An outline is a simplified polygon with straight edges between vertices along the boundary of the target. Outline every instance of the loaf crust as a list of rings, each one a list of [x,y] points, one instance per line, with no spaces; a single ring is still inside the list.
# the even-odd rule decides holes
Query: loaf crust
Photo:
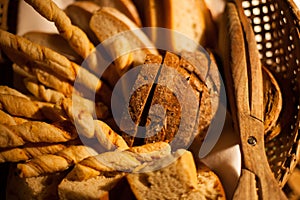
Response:
[[[36,0],[26,0],[26,2],[30,5],[39,13],[44,17],[50,21],[54,22],[59,32],[69,43],[72,48],[80,55],[84,58],[85,58],[90,54],[94,47],[92,43],[89,40],[85,33],[80,29],[72,24],[70,20],[63,10],[62,10],[51,0],[46,0],[42,1]]]

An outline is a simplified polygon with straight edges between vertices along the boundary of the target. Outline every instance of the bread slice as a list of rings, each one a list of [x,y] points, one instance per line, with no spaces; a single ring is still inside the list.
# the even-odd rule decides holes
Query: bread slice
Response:
[[[77,26],[85,32],[90,40],[95,45],[99,44],[99,41],[89,26],[89,22],[94,12],[100,9],[100,6],[99,6],[95,3],[88,1],[78,1],[73,3],[66,7],[64,11],[66,14],[70,19],[72,23],[73,24]]]
[[[142,0],[136,0],[136,4],[137,4],[140,11],[140,14],[142,22],[145,27],[151,27],[150,31],[149,32],[149,38],[150,38],[152,42],[156,43],[159,39],[158,31],[157,31],[156,27],[160,27],[164,28],[165,24],[166,12],[164,12],[164,7],[162,1],[158,0],[146,0],[140,1]]]
[[[181,149],[175,152],[175,153],[155,162],[149,163],[139,168],[133,173],[127,175],[127,180],[135,196],[139,200],[148,200],[174,199],[187,200],[210,199],[225,200],[226,198],[223,187],[217,175],[201,162],[197,159],[196,165],[191,152]]]
[[[174,199],[179,199],[183,194],[187,193],[193,189],[197,188],[197,176],[195,163],[192,155],[189,151],[183,150],[178,150],[177,152],[161,160],[154,163],[148,164],[143,167],[138,171],[136,173],[128,174],[127,177],[128,182],[135,196],[139,200],[151,200]],[[157,171],[153,171],[154,168],[157,168]]]
[[[171,34],[171,40],[173,48],[177,51],[185,50],[189,50],[191,51],[195,50],[197,45],[200,41],[203,35],[205,27],[204,15],[201,9],[201,5],[199,0],[188,0],[184,1],[178,0],[164,0],[165,6],[164,12],[165,11],[167,16],[166,21],[166,28],[176,31],[186,36],[184,37],[178,36],[175,32]],[[195,44],[192,43],[195,42]]]
[[[91,178],[86,180],[80,181],[72,181],[65,179],[64,178],[60,184],[59,183],[58,189],[59,199],[64,200],[107,200],[109,196],[109,191],[113,189],[117,184],[124,176],[125,175],[121,173],[117,175],[112,177],[107,177],[102,175]]]
[[[167,143],[159,142],[158,143],[150,144],[138,147],[133,147],[124,151],[116,151],[103,153],[92,157],[87,158],[79,163],[74,168],[59,185],[59,195],[61,199],[109,199],[119,199],[132,199],[133,195],[127,181],[125,178],[126,174],[134,170],[143,163],[149,162],[170,155],[170,147]]]
[[[8,177],[7,182],[6,195],[6,199],[14,200],[25,199],[38,199],[49,200],[58,199],[57,187],[58,185],[68,172],[66,171],[37,177],[25,178],[20,178],[15,172],[16,169],[15,166],[11,166]]]
[[[200,161],[198,160],[196,164],[197,164],[197,178],[198,184],[197,188],[192,190],[185,194],[181,196],[180,200],[193,200],[206,199],[225,200],[226,198],[225,192],[221,182],[219,178],[216,174]]]
[[[138,13],[134,3],[130,0],[93,0],[95,3],[102,7],[110,7],[114,8],[118,10],[125,15],[131,20],[139,27],[141,27],[141,21]]]
[[[85,159],[76,165],[70,173],[65,177],[69,180],[77,181],[86,180],[95,176],[108,174],[112,175],[121,172],[131,172],[144,163],[148,163],[170,155],[171,151],[170,147],[167,143],[161,142],[149,144],[137,147],[132,147],[123,151],[114,151],[102,153],[96,156],[89,157]]]
[[[126,71],[132,62],[136,65],[144,64],[143,63],[147,54],[151,53],[157,55],[158,53],[154,46],[147,36],[127,17],[122,13],[114,8],[108,7],[103,7],[93,15],[90,21],[90,26],[96,35],[98,39],[102,42],[110,38],[111,44],[106,49],[110,54],[113,58],[113,59],[119,61],[116,65],[120,74]],[[118,34],[117,38],[112,38]],[[118,58],[121,60],[117,60]]]

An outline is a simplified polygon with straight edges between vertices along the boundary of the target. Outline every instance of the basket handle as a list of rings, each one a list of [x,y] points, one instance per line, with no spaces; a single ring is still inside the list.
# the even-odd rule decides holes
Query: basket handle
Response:
[[[253,30],[245,15],[240,3],[235,1],[226,3],[225,13],[221,25],[220,44],[221,54],[223,58],[224,75],[226,83],[231,111],[233,116],[234,126],[240,136],[243,159],[243,165],[242,174],[240,178],[239,183],[234,195],[233,199],[245,199],[246,197],[250,199],[287,199],[283,192],[276,181],[268,163],[264,147],[264,134],[263,111],[263,88],[262,69],[258,51]]]

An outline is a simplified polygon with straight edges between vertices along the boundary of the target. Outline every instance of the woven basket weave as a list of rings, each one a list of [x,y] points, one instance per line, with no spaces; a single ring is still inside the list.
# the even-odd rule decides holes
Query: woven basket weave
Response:
[[[272,72],[279,84],[283,95],[283,111],[280,116],[281,133],[275,138],[265,144],[269,163],[272,170],[281,187],[283,187],[294,168],[297,162],[300,149],[299,143],[300,139],[298,131],[300,117],[299,113],[300,107],[300,32],[300,14],[294,3],[288,0],[244,0],[243,5],[246,14],[249,18],[252,24],[258,44],[258,48],[260,52],[262,63]],[[16,29],[17,11],[18,0],[0,0],[0,28],[14,33]],[[0,63],[3,67],[3,59],[0,51]],[[1,84],[4,84],[2,79]]]
[[[280,135],[265,144],[268,160],[271,168],[280,186],[283,187],[297,163],[299,155],[299,138],[298,129],[299,125],[300,93],[300,21],[300,13],[296,6],[293,2],[284,0],[244,0],[243,5],[245,13],[250,20],[255,33],[262,62],[273,74],[278,82],[282,92],[283,102],[283,107],[279,121],[281,129]]]

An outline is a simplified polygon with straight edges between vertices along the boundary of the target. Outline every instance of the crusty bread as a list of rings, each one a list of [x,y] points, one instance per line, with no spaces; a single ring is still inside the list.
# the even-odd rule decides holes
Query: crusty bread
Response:
[[[42,155],[47,154],[53,154],[66,148],[66,146],[62,144],[50,144],[52,145],[48,145],[30,146],[17,148],[5,149],[0,151],[0,163],[9,162],[16,162],[25,161]]]
[[[63,93],[57,91],[49,88],[47,88],[43,85],[38,83],[39,82],[35,79],[25,78],[24,80],[24,84],[28,91],[32,94],[37,98],[42,101],[53,103],[57,103],[58,102],[65,97]]]
[[[85,33],[79,28],[76,26],[72,25],[71,21],[62,9],[61,9],[51,0],[46,0],[42,1],[36,0],[26,0],[26,2],[30,5],[39,13],[44,17],[50,21],[54,22],[60,34],[68,41],[70,45],[78,54],[82,56],[82,58],[86,58],[91,52],[94,48],[94,46],[89,40]]]
[[[272,139],[277,136],[280,132],[281,130],[281,126],[278,122],[280,113],[281,113],[282,107],[282,96],[280,88],[275,78],[272,74],[267,68],[263,67],[263,76],[264,98],[264,117],[265,139],[268,141]]]
[[[70,60],[75,62],[79,64],[82,62],[82,58],[72,49],[68,43],[63,37],[58,34],[32,31],[33,32],[27,32],[22,36],[29,40],[42,46],[44,46],[49,48],[65,56]]]
[[[20,177],[36,177],[42,175],[64,171],[73,165],[88,157],[93,156],[97,154],[94,149],[86,146],[80,145],[75,145],[64,149],[54,154],[42,155],[28,161],[24,163],[17,164],[17,172]]]
[[[136,171],[136,173],[128,174],[127,177],[128,182],[135,196],[139,200],[151,200],[174,199],[178,199],[184,194],[197,187],[197,178],[196,167],[191,153],[187,151],[183,150],[179,150],[174,154],[166,157],[159,161],[155,163],[149,164],[140,169],[140,171]],[[159,168],[156,171],[152,171],[154,165]],[[167,161],[168,165],[169,166],[165,166]]]
[[[144,64],[137,77],[135,81],[135,85],[133,87],[130,92],[133,92],[130,103],[129,108],[129,115],[125,111],[124,113],[120,120],[120,129],[123,131],[122,136],[125,140],[129,146],[133,146],[135,142],[135,137],[139,128],[137,127],[140,123],[142,119],[142,114],[147,102],[147,100],[151,93],[151,90],[154,84],[155,78],[158,72],[163,58],[160,56],[150,54],[146,56]],[[147,77],[148,84],[145,84],[145,80],[144,77]],[[132,127],[127,125],[132,124],[133,121],[134,125]]]
[[[114,41],[111,46],[106,48],[111,55],[117,58],[121,57],[119,58],[122,60],[117,60],[118,64],[116,66],[119,72],[121,73],[125,71],[133,61],[135,65],[143,64],[144,61],[147,54],[151,53],[154,54],[159,54],[156,50],[153,45],[147,37],[132,21],[119,11],[113,8],[109,7],[103,7],[92,16],[90,23],[91,28],[101,42],[114,36],[122,32],[129,31],[133,31],[126,34],[119,35],[119,39]],[[131,52],[134,50],[138,50],[139,51]]]
[[[154,28],[149,31],[149,38],[155,43],[160,42],[164,42],[164,45],[179,52],[183,49],[193,51],[198,43],[203,46],[213,48],[216,46],[217,38],[217,30],[213,21],[211,13],[204,0],[187,0],[189,1],[171,0],[164,1],[156,0],[133,0],[139,12],[142,22],[145,27],[154,27]],[[155,27],[165,28],[176,31],[185,35],[185,38],[174,32],[169,32],[168,35],[162,35],[163,31],[155,29]],[[166,37],[163,41],[159,39]],[[196,41],[194,45],[192,41]]]
[[[54,105],[53,104],[37,101],[32,101],[26,98],[20,97],[14,95],[4,94],[0,94],[0,109],[3,110],[13,116],[23,117],[36,120],[42,120],[46,119],[42,111],[45,107],[51,107]]]
[[[53,85],[55,81],[52,79],[56,79],[61,82],[62,78],[72,82],[76,81],[79,85],[80,84],[91,91],[95,91],[99,95],[103,94],[102,99],[105,103],[109,104],[111,102],[107,98],[111,92],[107,85],[96,76],[90,72],[88,70],[69,60],[64,56],[46,47],[39,45],[28,40],[26,38],[14,35],[6,31],[0,30],[0,44],[1,48],[10,59],[21,67],[25,66],[29,67],[31,71],[38,70],[39,67],[39,72],[43,72],[43,76],[48,73],[48,75],[43,77],[43,82],[37,77],[43,84],[47,83],[50,75]]]
[[[120,171],[123,172],[131,172],[141,165],[141,164],[151,162],[167,156],[171,154],[171,148],[168,143],[162,142],[158,142],[156,143],[148,144],[136,147],[132,147],[124,151],[120,151],[106,152],[93,157],[89,157],[85,159],[76,165],[72,171],[68,174],[67,179],[70,180],[83,180],[91,178],[99,175],[106,174],[113,174]]]
[[[226,196],[221,182],[217,175],[199,160],[197,160],[197,177],[198,185],[196,189],[194,189],[183,195],[182,195],[180,199],[185,200],[191,200],[206,199],[221,200],[225,200]]]
[[[167,156],[155,163],[150,163],[138,168],[134,173],[126,175],[128,182],[135,196],[139,200],[152,200],[171,199],[192,200],[205,199],[224,200],[226,199],[223,187],[217,175],[206,166],[198,160],[197,163],[197,169],[192,154],[188,151],[181,149],[176,152],[172,155]]]
[[[143,26],[146,27],[151,27],[151,28],[148,34],[152,42],[156,43],[158,40],[158,33],[156,29],[154,28],[158,27],[162,27],[165,28],[165,18],[166,14],[164,11],[164,2],[163,4],[161,0],[136,0],[134,1],[139,11]]]
[[[110,199],[131,199],[132,193],[126,180],[124,180],[125,175],[133,171],[144,163],[151,162],[154,160],[158,160],[169,155],[171,150],[169,144],[162,142],[151,144],[147,144],[142,146],[130,148],[124,151],[116,151],[103,153],[96,156],[90,157],[85,159],[76,165],[70,173],[66,177],[59,186],[59,194],[62,199],[105,199],[108,194]],[[120,196],[125,195],[127,196]]]
[[[45,122],[35,121],[30,121],[17,125],[8,125],[0,124],[0,148],[8,148],[20,146],[30,143],[53,143],[66,142],[74,139],[79,135],[75,134],[72,134],[59,128],[54,125]]]
[[[131,0],[93,0],[95,3],[102,7],[112,7],[118,10],[125,15],[130,19],[139,27],[142,25],[141,22],[140,18],[135,6]]]
[[[20,178],[15,172],[16,169],[15,166],[11,166],[7,181],[6,195],[6,199],[12,200],[27,199],[53,200],[58,198],[57,186],[65,176],[67,173],[67,171],[56,173],[46,175],[37,177],[25,178]]]
[[[80,181],[71,181],[67,179],[63,179],[61,183],[59,184],[58,189],[59,199],[64,200],[107,200],[109,196],[109,191],[112,190],[123,177],[125,175],[121,173],[117,175],[112,177],[107,177],[102,175],[91,178],[86,180]]]
[[[204,15],[201,9],[201,5],[199,0],[189,0],[185,1],[177,0],[164,0],[165,6],[165,12],[167,12],[166,27],[179,32],[184,35],[189,39],[181,39],[176,36],[176,34],[171,34],[171,42],[173,47],[176,51],[187,50],[191,51],[196,49],[196,46],[200,41],[203,35],[205,27]],[[195,41],[196,45],[193,44]]]
[[[88,37],[95,46],[99,44],[99,41],[96,36],[92,31],[89,26],[89,22],[91,17],[92,17],[93,12],[94,12],[100,9],[100,7],[96,4],[90,1],[78,1],[73,3],[66,7],[64,11],[70,19],[72,23],[80,28],[86,33]]]
[[[16,125],[16,123],[13,117],[5,112],[1,110],[0,111],[0,120],[1,118],[0,124],[7,125]]]

